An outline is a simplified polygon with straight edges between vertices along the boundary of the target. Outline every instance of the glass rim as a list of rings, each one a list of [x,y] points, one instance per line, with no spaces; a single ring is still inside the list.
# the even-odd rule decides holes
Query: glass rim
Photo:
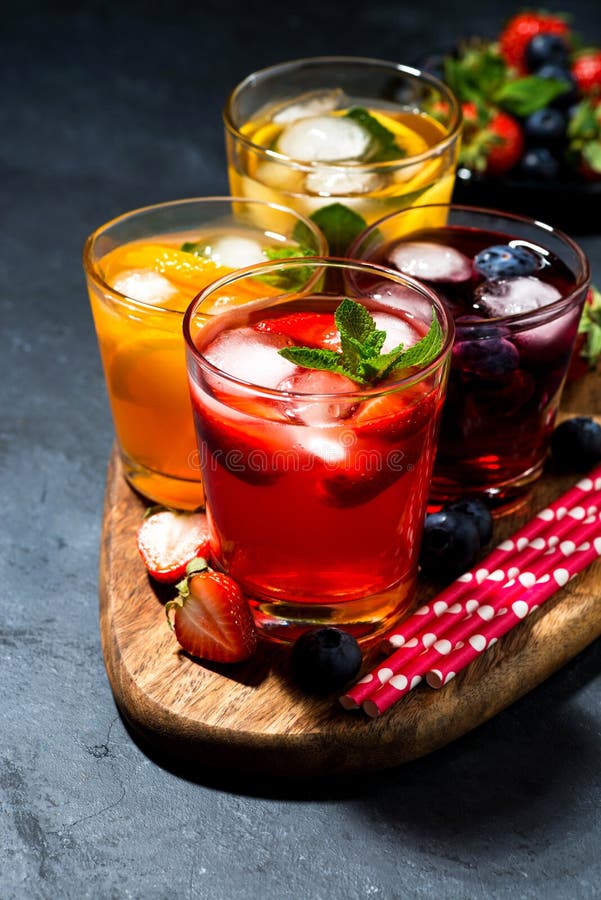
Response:
[[[271,270],[299,266],[299,259],[287,259],[257,264],[222,277],[205,288],[192,300],[184,315],[183,326],[183,335],[186,348],[201,367],[219,377],[261,396],[272,398],[288,398],[320,401],[321,400],[360,398],[364,399],[395,392],[427,377],[443,365],[452,348],[455,334],[455,325],[442,300],[434,290],[415,279],[399,272],[371,262],[340,257],[314,257],[302,257],[301,264],[319,266],[323,268],[358,269],[372,273],[412,288],[417,294],[430,300],[437,312],[443,333],[443,340],[440,350],[434,359],[416,372],[388,384],[365,387],[359,385],[356,391],[332,393],[312,393],[293,391],[282,391],[248,382],[227,372],[210,362],[196,346],[192,338],[190,324],[199,306],[215,291],[243,278],[252,277],[257,271],[261,274]],[[287,292],[265,299],[266,303],[288,296],[303,296],[298,292]],[[254,308],[264,301],[254,301]],[[236,309],[248,308],[251,304],[246,304]],[[223,313],[217,313],[214,318],[218,319]]]
[[[562,230],[541,221],[527,216],[495,209],[453,203],[447,204],[440,203],[419,205],[392,212],[372,223],[356,237],[349,248],[349,255],[355,253],[362,242],[385,223],[398,217],[422,210],[444,210],[463,212],[470,214],[493,216],[533,227],[556,237],[574,252],[580,267],[580,272],[576,274],[576,284],[567,294],[552,302],[536,309],[516,314],[493,317],[482,320],[478,319],[477,324],[484,326],[489,324],[497,326],[516,323],[520,324],[537,318],[544,318],[572,305],[577,301],[578,295],[590,282],[591,274],[589,261],[581,246]],[[465,320],[465,326],[469,328],[470,322]],[[476,315],[471,324],[476,324]]]
[[[222,112],[222,117],[227,131],[238,140],[254,151],[273,161],[283,163],[294,169],[309,172],[319,168],[351,168],[355,171],[375,170],[379,171],[394,170],[421,162],[426,162],[434,156],[440,155],[455,142],[460,132],[463,119],[461,105],[449,87],[434,76],[420,69],[386,60],[368,57],[350,56],[327,56],[300,58],[272,65],[255,71],[247,76],[233,88],[226,99]],[[279,76],[292,69],[301,67],[350,63],[362,65],[366,64],[384,69],[390,69],[413,80],[426,82],[444,96],[449,105],[451,120],[446,135],[422,153],[400,158],[396,160],[367,163],[336,161],[323,162],[301,161],[257,144],[241,132],[235,123],[231,111],[234,102],[240,93],[254,81],[266,77]]]
[[[258,199],[222,195],[186,198],[162,202],[136,208],[114,217],[95,229],[85,240],[82,253],[84,273],[95,286],[104,292],[108,291],[117,302],[157,314],[183,316],[184,311],[175,310],[138,300],[113,288],[97,271],[98,261],[92,259],[93,249],[98,239],[108,232],[110,228],[142,214],[149,214],[169,208],[186,207],[208,203],[239,203],[269,208],[288,214],[297,219],[316,237],[320,248],[327,253],[328,248],[325,236],[319,227],[305,215],[281,204]]]

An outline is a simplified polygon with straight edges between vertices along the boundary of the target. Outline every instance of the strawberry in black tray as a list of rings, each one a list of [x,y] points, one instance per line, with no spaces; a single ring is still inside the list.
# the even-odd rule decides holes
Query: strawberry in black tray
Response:
[[[439,74],[460,98],[464,115],[464,138],[459,164],[455,201],[511,209],[577,232],[598,229],[598,204],[601,199],[601,47],[588,47],[567,18],[560,14],[524,11],[512,16],[493,41],[475,37],[464,40],[455,52],[439,57]]]

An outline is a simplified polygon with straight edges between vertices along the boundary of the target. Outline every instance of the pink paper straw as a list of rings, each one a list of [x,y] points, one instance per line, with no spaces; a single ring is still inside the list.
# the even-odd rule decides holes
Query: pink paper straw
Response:
[[[481,606],[489,608],[484,602],[506,582],[521,575],[543,552],[548,552],[573,530],[575,521],[581,521],[598,512],[601,504],[601,490],[595,489],[595,481],[586,497],[587,507],[577,504],[571,507],[566,504],[570,495],[583,498],[583,487],[589,489],[588,481],[584,480],[555,503],[552,517],[544,509],[536,516],[543,524],[532,539],[522,536],[523,528],[501,544],[487,559],[499,558],[504,568],[494,568],[482,580],[477,579],[485,570],[481,565],[467,574],[476,573],[476,578],[467,583],[462,597],[449,606],[445,590],[429,604],[424,605],[405,621],[402,625],[388,640],[388,646],[399,647],[341,697],[340,702],[345,709],[357,709],[395,675],[400,673],[407,674],[406,670],[412,660],[421,655],[423,651],[444,638],[456,641],[462,640],[465,630],[457,616],[470,617]],[[452,636],[446,633],[452,629]]]
[[[426,675],[427,682],[431,687],[440,688],[532,612],[543,604],[572,578],[601,556],[601,540],[598,523],[593,540],[584,540],[571,557],[538,578],[536,582],[527,592],[523,592],[517,584],[507,585],[502,592],[507,591],[506,606],[501,608],[504,612],[498,611],[494,619],[485,623],[460,647],[455,647],[452,652],[442,659],[436,668],[428,671]]]
[[[537,558],[531,572],[523,572],[500,588],[490,605],[481,606],[478,611],[457,624],[447,635],[393,676],[363,703],[363,710],[372,717],[379,716],[420,682],[425,674],[430,687],[440,687],[448,682],[460,671],[536,608],[601,555],[601,516],[591,516],[574,527],[570,540],[558,544]]]
[[[463,574],[439,594],[433,602],[426,605],[402,622],[399,627],[386,638],[385,649],[397,649],[420,632],[425,624],[423,609],[429,617],[436,603],[442,611],[443,602],[449,607],[463,598],[492,573],[507,562],[507,554],[520,549],[543,534],[551,522],[560,521],[568,511],[588,501],[590,495],[601,490],[601,464],[569,490],[537,514],[507,540],[500,543],[478,566]],[[585,509],[586,515],[591,514]]]

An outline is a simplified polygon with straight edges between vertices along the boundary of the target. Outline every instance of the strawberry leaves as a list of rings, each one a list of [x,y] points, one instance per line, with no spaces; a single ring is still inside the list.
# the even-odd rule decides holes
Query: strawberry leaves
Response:
[[[568,128],[569,148],[569,157],[577,167],[582,161],[597,177],[601,176],[601,107],[595,100],[584,99],[577,106]]]
[[[535,75],[531,75],[512,81],[508,81],[497,90],[494,97],[494,102],[502,109],[514,115],[525,118],[540,109],[545,108],[556,98],[570,89],[570,83],[561,80],[550,78],[545,78]]]
[[[568,82],[532,75],[516,78],[494,44],[473,42],[465,44],[457,57],[447,57],[444,63],[445,79],[447,83],[462,102],[473,102],[479,107],[496,107],[513,115],[524,117],[549,105],[556,97],[570,89]]]
[[[277,351],[287,360],[304,368],[330,371],[347,377],[361,385],[370,386],[390,376],[415,366],[425,366],[437,356],[442,346],[442,332],[440,324],[434,310],[432,316],[432,323],[428,332],[420,341],[406,349],[402,343],[386,353],[381,353],[387,333],[377,328],[375,321],[367,309],[353,300],[345,298],[335,311],[335,323],[340,335],[341,351],[304,347],[288,347]]]

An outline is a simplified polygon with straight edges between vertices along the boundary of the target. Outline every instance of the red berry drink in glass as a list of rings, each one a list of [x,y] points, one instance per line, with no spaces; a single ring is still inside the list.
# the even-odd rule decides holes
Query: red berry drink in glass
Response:
[[[278,351],[291,345],[336,350],[341,344],[334,317],[335,310],[350,291],[309,293],[286,302],[253,304],[219,316],[194,334],[194,313],[188,312],[188,369],[206,493],[214,564],[237,580],[253,604],[257,624],[269,638],[292,641],[307,627],[326,623],[344,626],[359,639],[374,638],[412,604],[420,537],[430,485],[450,342],[440,302],[411,288],[413,303],[404,287],[406,307],[392,312],[371,296],[359,299],[370,312],[377,328],[387,333],[382,353],[403,343],[408,349],[427,334],[435,305],[445,333],[436,357],[421,370],[418,365],[367,388],[338,372],[309,369],[284,358]],[[386,270],[379,270],[379,285],[387,280]]]
[[[454,219],[436,227],[422,227],[395,238],[391,221],[371,247],[370,258],[418,278],[434,287],[441,295],[455,321],[456,334],[433,482],[432,502],[442,502],[469,494],[482,495],[502,507],[522,495],[525,488],[540,474],[550,438],[588,284],[588,267],[580,251],[569,239],[551,229],[514,217],[457,208]],[[365,231],[363,249],[371,242]]]

